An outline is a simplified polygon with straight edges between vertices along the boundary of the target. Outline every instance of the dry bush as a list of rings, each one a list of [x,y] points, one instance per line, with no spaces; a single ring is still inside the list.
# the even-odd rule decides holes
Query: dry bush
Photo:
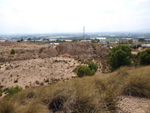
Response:
[[[34,103],[34,102],[30,104],[22,111],[20,112],[22,113],[42,113],[42,106],[37,104],[38,103]]]
[[[150,113],[150,103],[148,106],[148,109],[145,110],[145,113]]]
[[[111,78],[110,76],[107,80],[107,84],[111,84],[111,88],[112,87],[114,92],[116,92],[120,95],[125,95],[129,96],[128,95],[132,96],[143,97],[149,98],[150,96],[150,75],[149,77],[150,70],[150,66],[145,66],[147,67],[140,67],[135,69],[131,69],[128,67],[123,67],[112,73],[111,74]]]
[[[150,74],[149,67],[144,67],[146,68],[139,68],[132,71],[130,71],[129,75],[130,73],[130,75],[124,86],[122,94],[123,93],[125,95],[136,96],[141,97],[145,97],[149,98],[150,96],[150,77],[149,72]]]
[[[15,108],[14,103],[13,103],[9,101],[1,100],[0,103],[0,113],[15,113]]]
[[[18,113],[19,111],[22,113],[41,113],[46,111],[49,112],[64,112],[69,113],[67,112],[80,113],[114,113],[117,111],[118,97],[118,96],[123,95],[129,95],[134,96],[145,97],[149,98],[150,96],[150,82],[149,84],[150,78],[149,74],[150,72],[150,66],[146,66],[148,67],[142,67],[135,69],[131,69],[128,67],[123,67],[119,69],[112,73],[106,74],[97,75],[90,77],[91,76],[80,78],[76,78],[69,81],[63,82],[61,82],[47,86],[42,86],[33,89],[31,88],[26,89],[12,96],[10,100],[6,100],[6,106],[10,103],[17,103],[17,108],[16,106],[12,104],[13,108],[17,111],[13,113]],[[0,107],[3,110],[4,107]]]
[[[11,101],[18,103],[17,112],[28,113],[44,112],[44,110],[49,110],[53,112],[59,112],[57,111],[64,112],[85,113],[97,112],[101,112],[105,113],[106,112],[115,111],[116,109],[117,101],[114,94],[110,92],[112,91],[108,86],[105,90],[101,87],[97,87],[95,82],[96,78],[87,77],[83,77],[83,79],[76,78],[76,79],[70,81],[57,83],[50,86],[45,86],[32,90],[34,89],[26,89],[12,97]],[[40,107],[41,107],[40,111],[36,109]],[[41,106],[47,106],[43,109],[44,107]],[[36,108],[36,106],[40,106],[38,107]],[[35,103],[33,104],[30,103]]]
[[[58,96],[54,98],[53,98],[49,104],[48,106],[49,110],[52,110],[54,112],[62,110],[64,102],[65,102],[66,98],[62,96]]]

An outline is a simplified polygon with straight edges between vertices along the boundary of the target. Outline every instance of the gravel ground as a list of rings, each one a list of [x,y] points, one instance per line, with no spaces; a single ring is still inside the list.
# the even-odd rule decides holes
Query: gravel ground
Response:
[[[118,104],[119,109],[119,113],[150,113],[146,110],[150,107],[149,104],[150,106],[150,100],[145,98],[134,97],[130,96],[122,96],[121,98],[120,96],[119,106]]]

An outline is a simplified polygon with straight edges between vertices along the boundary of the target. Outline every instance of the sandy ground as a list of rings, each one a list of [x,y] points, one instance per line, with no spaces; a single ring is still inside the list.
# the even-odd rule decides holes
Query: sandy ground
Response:
[[[19,61],[15,61],[3,63],[0,63],[0,85],[4,86],[5,87],[15,86],[18,85],[23,87],[24,88],[28,86],[34,86],[38,85],[49,84],[55,81],[64,80],[69,79],[77,75],[72,71],[80,64],[80,63],[75,60],[70,58],[58,57],[51,57],[53,58],[37,59],[25,60]]]
[[[120,99],[118,107],[119,107],[119,113],[149,113],[150,111],[147,111],[150,106],[150,100],[145,98],[134,97],[130,96],[122,96]]]
[[[47,47],[49,46],[45,44],[44,46],[44,44],[40,45],[38,44],[30,43],[18,42],[20,43],[14,42],[7,42],[3,43],[0,43],[0,52],[7,52],[8,51],[9,53],[12,48],[19,50],[17,49],[26,50],[31,50],[38,49],[42,47]]]

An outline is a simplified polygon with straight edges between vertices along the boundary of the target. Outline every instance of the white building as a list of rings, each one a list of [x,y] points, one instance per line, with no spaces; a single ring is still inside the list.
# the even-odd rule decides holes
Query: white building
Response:
[[[142,48],[150,48],[150,44],[144,44],[143,43]]]
[[[59,43],[50,43],[50,45],[59,45]]]
[[[81,40],[81,42],[91,42],[91,40]]]
[[[49,41],[56,41],[58,39],[49,39]]]
[[[5,40],[0,40],[0,42],[5,42]]]
[[[67,42],[72,42],[72,40],[64,40]]]
[[[106,40],[106,37],[97,37],[93,38],[90,39],[93,39],[104,40]]]

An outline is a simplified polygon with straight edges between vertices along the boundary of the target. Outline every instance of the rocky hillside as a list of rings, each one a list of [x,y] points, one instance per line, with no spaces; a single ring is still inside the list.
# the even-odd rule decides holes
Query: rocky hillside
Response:
[[[41,45],[32,43],[12,42],[7,42],[5,43],[0,43],[0,62],[14,61],[21,60],[35,59],[38,58],[47,58],[54,57],[58,55],[58,53],[55,48],[49,47],[49,45]],[[16,51],[16,53],[14,54],[10,54],[10,52],[13,47]]]
[[[86,42],[72,42],[68,43],[61,43],[61,44],[57,46],[57,50],[59,54],[68,54],[75,57],[76,58],[83,60],[105,60],[109,57],[108,56],[109,49],[106,48],[99,44],[95,44]]]
[[[94,44],[86,42],[74,42],[60,43],[60,45],[56,46],[56,48],[49,45],[40,45],[32,43],[23,43],[9,42],[7,43],[0,43],[0,62],[8,61],[21,60],[33,59],[40,58],[47,58],[54,57],[60,55],[65,55],[67,54],[72,56],[77,59],[82,60],[94,60],[92,59],[99,60],[106,60],[108,57],[108,49],[99,44]],[[16,50],[16,54],[10,54],[10,52],[13,47]]]
[[[0,43],[0,62],[7,62],[23,60],[41,59],[48,58],[57,57],[59,56],[72,58],[79,61],[83,63],[87,63],[94,60],[98,65],[100,70],[99,71],[107,72],[108,68],[108,64],[107,64],[109,49],[99,44],[94,44],[86,42],[71,42],[61,43],[57,46],[52,46],[48,44],[39,44],[33,43],[15,42],[7,42],[5,43]],[[16,52],[15,54],[10,54],[10,52],[12,48],[14,48]]]

